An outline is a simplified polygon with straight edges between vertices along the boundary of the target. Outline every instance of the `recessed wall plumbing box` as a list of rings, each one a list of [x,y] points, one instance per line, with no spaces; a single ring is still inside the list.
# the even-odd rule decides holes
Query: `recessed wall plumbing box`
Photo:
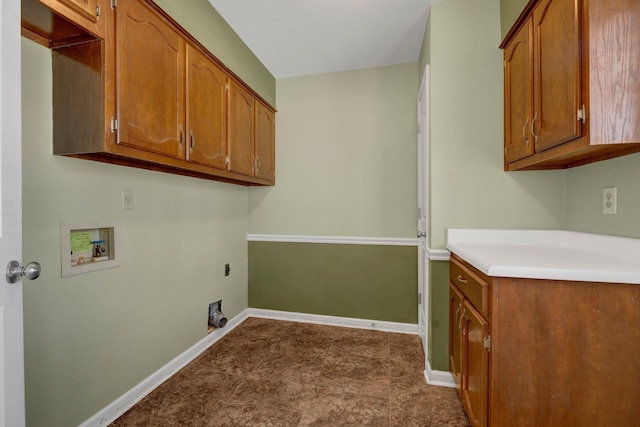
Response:
[[[208,323],[215,328],[223,328],[227,323],[227,319],[222,311],[222,300],[220,300],[209,304],[209,310]]]

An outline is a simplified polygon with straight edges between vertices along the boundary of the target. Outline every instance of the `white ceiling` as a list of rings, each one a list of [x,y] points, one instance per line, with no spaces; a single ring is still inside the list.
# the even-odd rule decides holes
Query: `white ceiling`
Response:
[[[432,0],[208,0],[272,74],[276,78],[281,78],[364,68],[418,61],[428,12]]]

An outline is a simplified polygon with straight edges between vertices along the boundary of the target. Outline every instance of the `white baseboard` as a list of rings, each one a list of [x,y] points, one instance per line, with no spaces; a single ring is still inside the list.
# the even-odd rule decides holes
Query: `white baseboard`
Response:
[[[373,320],[331,316],[291,312],[250,308],[248,316],[280,320],[319,324],[331,326],[338,326],[362,329],[376,330],[388,332],[411,334],[418,334],[418,324],[413,324]]]
[[[417,325],[413,324],[319,315],[300,313],[248,308],[230,320],[225,328],[215,330],[171,361],[149,376],[113,402],[80,425],[79,427],[96,427],[108,425],[114,421],[150,393],[157,387],[202,353],[249,317],[255,317],[309,323],[393,332],[397,333],[418,334]]]
[[[107,425],[114,421],[150,393],[157,387],[169,378],[236,327],[249,316],[249,309],[247,309],[229,320],[225,328],[221,329],[216,329],[201,340],[142,381],[106,407],[84,422],[78,427],[95,427]]]
[[[455,388],[456,386],[454,379],[450,372],[433,370],[432,371],[430,363],[427,359],[426,368],[424,372],[425,379],[427,384],[437,386],[448,387]]]

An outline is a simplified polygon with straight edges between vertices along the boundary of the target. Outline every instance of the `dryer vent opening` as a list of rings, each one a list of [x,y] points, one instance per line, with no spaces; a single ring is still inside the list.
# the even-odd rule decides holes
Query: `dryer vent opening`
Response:
[[[220,300],[209,304],[208,315],[208,325],[212,328],[222,328],[226,325],[228,320],[222,311],[222,300]]]

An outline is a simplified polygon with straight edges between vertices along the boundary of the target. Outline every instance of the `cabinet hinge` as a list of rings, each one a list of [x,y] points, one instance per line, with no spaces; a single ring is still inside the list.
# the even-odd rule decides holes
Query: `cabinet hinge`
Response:
[[[225,164],[227,168],[229,168],[230,162],[230,158],[229,156],[225,156]]]
[[[118,129],[118,121],[116,118],[112,117],[111,120],[111,131],[112,133],[116,133]]]
[[[101,10],[100,5],[97,5],[96,8],[96,17],[99,17],[101,13]]]
[[[111,0],[111,5],[112,9],[113,9],[117,7],[117,0]]]
[[[491,336],[489,335],[483,339],[484,348],[490,351],[491,345]]]
[[[225,92],[229,92],[230,88],[230,86],[228,82],[226,83],[225,84]]]
[[[581,108],[577,110],[577,120],[583,123],[587,122],[586,121],[586,108],[584,104],[583,104]]]

